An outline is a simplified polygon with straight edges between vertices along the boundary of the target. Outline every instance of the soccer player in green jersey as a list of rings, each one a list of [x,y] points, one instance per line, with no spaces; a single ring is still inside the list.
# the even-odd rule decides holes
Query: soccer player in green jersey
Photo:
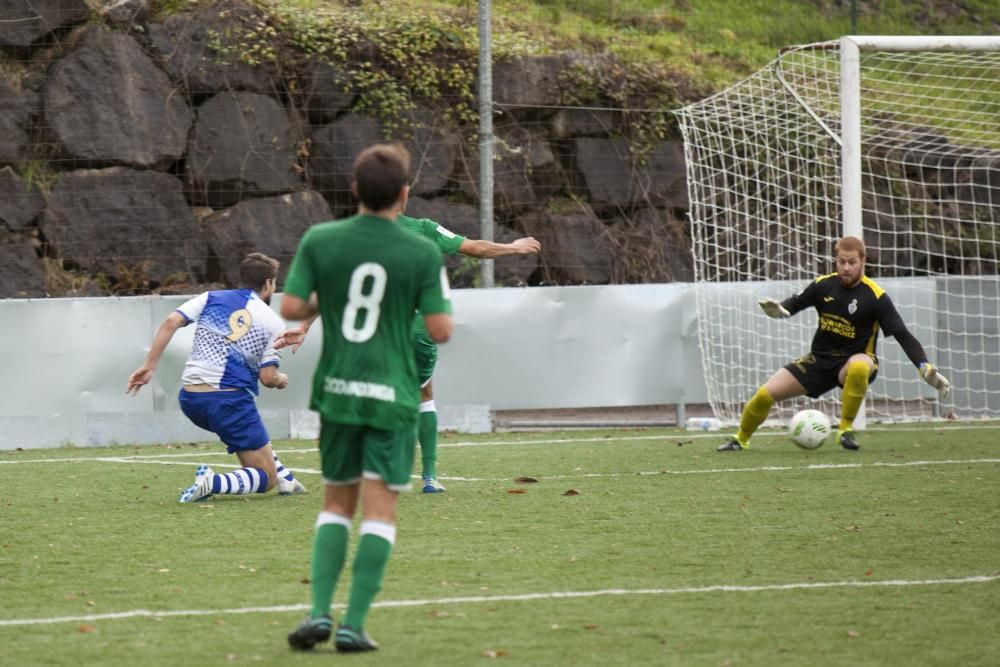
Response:
[[[427,334],[422,316],[418,313],[413,322],[412,339],[421,393],[419,409],[418,438],[421,450],[422,476],[422,493],[437,493],[445,491],[445,487],[438,481],[436,468],[437,456],[438,422],[436,407],[434,402],[432,378],[437,360],[437,346]],[[518,254],[538,254],[541,249],[540,243],[533,237],[518,238],[508,243],[497,243],[481,239],[475,240],[456,234],[433,220],[412,218],[401,214],[396,221],[403,227],[434,242],[441,252],[452,255],[457,253],[481,259],[487,259]],[[298,327],[288,329],[280,336],[276,346],[278,350],[293,344],[293,353],[299,348],[314,318],[303,321]]]
[[[819,277],[800,293],[781,302],[768,298],[760,301],[760,306],[771,318],[785,318],[810,307],[815,308],[820,318],[809,353],[779,369],[753,396],[743,409],[738,433],[719,447],[717,451],[741,451],[748,448],[750,437],[766,418],[773,403],[805,394],[815,399],[837,386],[842,387],[842,406],[837,438],[842,447],[855,452],[859,447],[852,426],[870,384],[877,377],[878,365],[876,346],[879,330],[896,339],[923,379],[938,391],[942,400],[950,392],[950,382],[928,360],[923,347],[906,327],[887,293],[879,285],[864,274],[866,247],[860,239],[848,236],[836,242],[836,272]]]
[[[352,187],[361,204],[359,214],[343,220],[312,226],[302,238],[286,279],[280,314],[287,319],[302,320],[318,313],[323,321],[323,349],[314,376],[310,407],[321,414],[320,452],[325,491],[323,510],[317,519],[312,560],[312,614],[287,637],[294,649],[308,649],[331,636],[330,604],[346,558],[349,532],[359,502],[362,514],[347,610],[336,631],[335,644],[339,652],[373,651],[378,645],[363,631],[371,604],[380,589],[396,534],[395,519],[399,492],[410,488],[420,390],[409,336],[414,312],[420,310],[430,339],[444,343],[452,332],[448,283],[440,254],[433,244],[406,231],[395,222],[408,197],[409,154],[400,146],[376,145],[363,150],[355,161]]]

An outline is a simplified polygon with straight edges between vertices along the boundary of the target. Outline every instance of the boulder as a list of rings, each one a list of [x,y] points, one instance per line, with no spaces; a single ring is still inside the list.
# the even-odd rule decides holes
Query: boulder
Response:
[[[630,215],[617,218],[607,229],[614,248],[614,283],[649,283],[692,282],[694,278],[691,242],[686,222],[674,215],[672,209],[642,208]]]
[[[459,140],[452,129],[445,124],[441,115],[423,107],[419,107],[406,114],[402,121],[402,128],[394,134],[392,138],[403,142],[409,151],[411,158],[411,193],[420,196],[430,196],[442,190],[447,184],[454,168]]]
[[[293,125],[283,107],[272,98],[254,93],[228,92],[215,95],[198,108],[186,158],[186,176],[193,203],[219,208],[229,206],[247,198],[274,195],[302,188],[301,168],[298,162],[296,136]]]
[[[309,165],[310,177],[313,188],[319,191],[335,206],[344,210],[349,210],[357,206],[350,189],[354,159],[361,150],[370,145],[382,140],[377,122],[369,117],[353,113],[349,113],[317,129],[312,135]]]
[[[28,226],[42,210],[45,204],[43,196],[36,190],[30,187],[9,167],[0,168],[0,222],[8,229],[14,231],[20,230]]]
[[[636,179],[634,197],[639,203],[657,207],[667,207],[679,210],[686,210],[689,206],[686,176],[686,165],[683,142],[677,141],[658,142],[647,155],[640,159],[634,158]]]
[[[623,123],[621,112],[607,109],[564,108],[557,111],[549,121],[552,136],[561,139],[586,136],[608,136],[620,130]]]
[[[319,125],[333,121],[341,114],[350,108],[356,96],[350,76],[345,69],[322,60],[313,59],[306,63],[300,77],[303,107],[311,123]]]
[[[529,214],[522,219],[526,232],[540,241],[542,248],[540,271],[545,282],[563,285],[574,284],[607,284],[612,277],[613,259],[611,248],[604,225],[591,211],[584,210],[579,213],[562,214],[546,212]]]
[[[634,177],[630,146],[627,140],[621,139],[579,138],[572,141],[573,165],[578,176],[579,192],[580,196],[597,209],[612,207],[625,207],[633,201],[633,183]]]
[[[42,297],[47,295],[44,267],[35,249],[35,240],[6,232],[0,227],[0,298],[21,298]]]
[[[538,207],[540,201],[564,195],[569,191],[569,182],[545,134],[531,131],[517,124],[498,128],[496,133],[497,140],[494,148],[494,207],[498,215],[505,217],[515,216],[520,213]],[[462,160],[462,167],[455,176],[464,194],[470,201],[479,202],[479,160],[477,148],[470,148],[468,156]]]
[[[86,0],[0,0],[0,47],[28,47],[41,38],[60,28],[86,20],[89,16],[90,10]]]
[[[333,218],[329,205],[318,192],[304,191],[272,197],[249,200],[209,216],[202,221],[209,249],[218,261],[220,274],[216,279],[231,287],[238,286],[240,261],[250,252],[261,252],[281,262],[278,278],[280,288],[302,235],[310,226]]]
[[[579,138],[572,140],[572,160],[577,176],[578,194],[598,210],[626,207],[633,205],[669,207],[683,210],[688,207],[685,164],[682,142],[658,142],[648,153],[635,155],[628,141],[623,139]]]
[[[29,95],[21,92],[0,75],[0,164],[14,164],[24,155],[29,143],[29,133],[34,105]]]
[[[149,25],[147,29],[151,49],[173,81],[181,85],[190,97],[197,101],[220,92],[238,90],[267,94],[272,94],[281,89],[278,66],[268,57],[246,58],[255,48],[266,51],[269,47],[263,28],[268,25],[268,19],[250,4],[239,0],[223,0],[187,13],[175,15],[162,22]]]
[[[194,283],[205,275],[207,246],[183,195],[183,184],[175,177],[164,173],[115,167],[101,170],[79,170],[64,174],[53,186],[42,221],[41,230],[49,246],[49,255],[61,258],[69,265],[79,267],[91,273],[114,277],[126,272],[135,277],[138,273],[153,283],[180,276]]]
[[[492,75],[493,95],[496,105],[506,113],[516,118],[543,117],[551,116],[559,105],[564,104],[564,98],[575,91],[564,89],[573,85],[571,80],[566,80],[567,74],[580,77],[580,73],[598,68],[611,59],[609,55],[588,55],[577,53],[565,53],[556,55],[538,56],[523,56],[500,61],[494,64]]]
[[[138,168],[165,169],[183,155],[193,116],[185,101],[176,95],[168,78],[129,36],[96,27],[87,30],[81,37],[76,48],[53,66],[44,86],[45,121],[61,151],[78,165],[97,167],[117,164]]]
[[[113,26],[121,28],[128,31],[145,23],[148,18],[149,10],[147,0],[108,0],[100,9],[101,15]]]

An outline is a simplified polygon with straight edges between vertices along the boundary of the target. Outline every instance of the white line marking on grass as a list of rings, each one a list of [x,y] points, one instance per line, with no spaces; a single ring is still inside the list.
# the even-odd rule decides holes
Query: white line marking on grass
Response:
[[[624,589],[608,589],[589,591],[567,591],[487,596],[472,596],[448,598],[380,601],[374,603],[373,607],[392,608],[437,605],[489,603],[587,598],[607,596],[696,594],[715,593],[745,593],[844,588],[899,587],[988,583],[1000,580],[1000,574],[945,579],[812,582],[756,585],[728,585],[724,584],[696,587]],[[0,626],[46,625],[67,622],[77,622],[150,617],[157,618],[258,613],[281,613],[308,610],[311,606],[307,604],[284,605],[235,608],[172,610],[154,611],[143,609],[112,613],[42,618],[10,619],[0,619]],[[343,609],[345,605],[336,603],[332,608]]]
[[[885,462],[826,464],[811,464],[803,466],[768,466],[737,468],[714,468],[708,469],[643,471],[612,473],[584,473],[573,475],[540,475],[536,477],[540,482],[550,480],[592,478],[672,475],[707,474],[758,472],[778,472],[846,469],[858,469],[876,467],[905,467],[939,465],[978,464],[991,464],[1000,463],[1000,457],[966,460],[941,460],[937,461],[927,460],[907,462]],[[439,475],[439,479],[448,481],[471,482],[492,482],[513,481],[513,478],[483,478]]]
[[[918,467],[922,466],[992,464],[1000,463],[1000,458],[981,458],[964,460],[924,460],[901,462],[837,463],[822,463],[802,465],[711,468],[707,469],[638,471],[599,473],[584,473],[569,475],[541,475],[537,477],[538,481],[579,479],[669,475],[691,475],[737,473],[815,471],[846,469]],[[152,458],[124,457],[90,457],[86,458],[51,459],[39,459],[12,461],[0,461],[0,463],[79,463],[91,461],[110,463],[167,465],[195,467],[202,463],[194,461],[163,461]],[[496,478],[438,475],[441,480],[457,482],[511,482],[513,478],[506,477]],[[318,468],[286,467],[295,474],[323,474]],[[236,469],[242,465],[227,463],[216,463],[216,467]],[[412,479],[420,479],[419,475],[413,474]]]

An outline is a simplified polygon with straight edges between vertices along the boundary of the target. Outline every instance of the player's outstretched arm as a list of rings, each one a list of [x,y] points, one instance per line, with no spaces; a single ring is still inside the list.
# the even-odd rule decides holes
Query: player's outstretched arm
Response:
[[[784,307],[781,303],[774,299],[769,297],[766,297],[759,300],[758,302],[763,311],[771,318],[785,318],[790,317],[790,313]]]
[[[458,251],[462,254],[473,257],[485,259],[518,254],[538,254],[541,249],[540,242],[531,236],[516,239],[508,243],[498,243],[482,240],[465,239],[459,247]]]
[[[187,324],[187,318],[175,311],[166,318],[155,335],[145,362],[135,371],[130,375],[126,389],[126,394],[137,394],[141,387],[150,381],[154,373],[159,360],[177,329],[181,328]]]
[[[276,350],[283,349],[292,345],[292,354],[296,353],[303,343],[310,328],[318,317],[318,312],[311,316],[299,322],[298,326],[290,328],[281,333],[276,337],[274,346]]]
[[[934,366],[928,362],[922,362],[919,367],[919,373],[922,379],[938,391],[939,399],[944,400],[949,394],[951,389],[951,385],[948,379]]]

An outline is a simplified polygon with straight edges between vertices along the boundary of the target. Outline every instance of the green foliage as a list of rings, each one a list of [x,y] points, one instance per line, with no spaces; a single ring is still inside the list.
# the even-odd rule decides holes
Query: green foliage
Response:
[[[405,117],[419,102],[444,110],[446,119],[459,126],[476,124],[478,112],[471,106],[475,97],[474,86],[478,53],[478,39],[475,22],[443,7],[439,12],[423,11],[418,5],[381,1],[343,7],[327,4],[303,12],[300,5],[277,1],[268,5],[277,22],[287,31],[290,41],[307,57],[320,57],[344,67],[359,93],[358,108],[378,115],[389,135],[405,129]],[[530,42],[517,31],[509,31],[493,45],[499,58],[530,53]],[[359,53],[374,54],[375,58],[356,58]]]
[[[200,4],[200,0],[149,0],[149,11],[151,16],[157,19],[163,19],[189,11]]]
[[[408,601],[372,609],[367,630],[382,644],[376,663],[439,666],[487,664],[546,665],[970,665],[992,664],[1000,648],[995,626],[998,581],[943,584],[942,580],[996,575],[999,467],[995,461],[996,423],[953,428],[944,424],[869,429],[861,435],[862,451],[852,455],[828,444],[815,452],[798,451],[783,434],[762,431],[743,454],[721,455],[712,451],[723,437],[662,428],[442,437],[438,463],[449,492],[439,495],[403,494],[399,511],[399,536],[378,602]],[[342,662],[326,644],[305,655],[289,651],[284,635],[308,612],[312,530],[323,497],[314,441],[275,442],[275,449],[311,492],[301,496],[224,497],[182,506],[176,497],[190,482],[198,461],[225,470],[236,461],[221,444],[0,451],[4,471],[4,542],[0,549],[1,620],[67,618],[72,620],[0,626],[4,664],[133,666],[139,661],[166,667],[193,664],[310,665]],[[338,621],[349,589],[349,564],[334,597]],[[151,615],[90,620],[86,616],[148,609]]]

